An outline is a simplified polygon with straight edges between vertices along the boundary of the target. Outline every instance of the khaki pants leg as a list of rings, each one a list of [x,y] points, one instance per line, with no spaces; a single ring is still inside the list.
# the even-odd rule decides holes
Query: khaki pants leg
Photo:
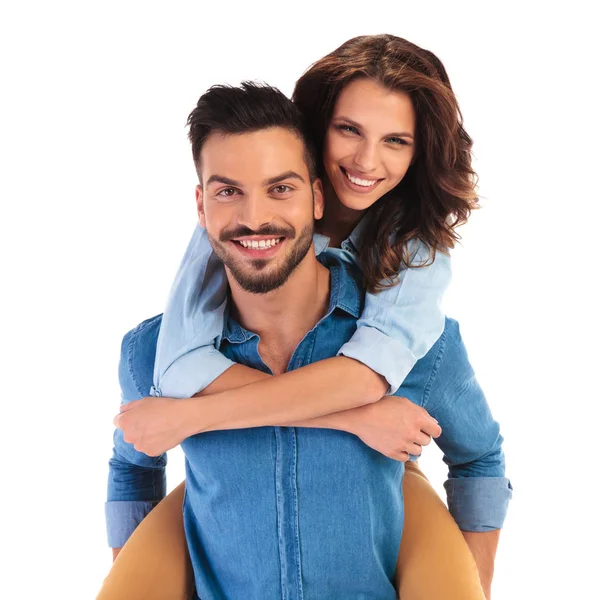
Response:
[[[415,463],[407,463],[403,486],[405,509],[405,521],[396,574],[396,587],[402,600],[485,600],[474,560],[458,527],[446,507]],[[104,583],[97,600],[189,600],[193,592],[193,575],[183,528],[182,507],[185,482],[182,482],[143,520],[121,551]]]
[[[402,600],[485,600],[474,559],[456,523],[444,504],[416,464],[412,462],[407,462],[403,486],[405,509],[405,519],[396,575],[396,587]]]
[[[182,508],[186,482],[182,482],[153,509],[143,520],[123,547],[104,582],[96,600],[189,600],[192,596],[194,588],[193,573],[184,532]]]

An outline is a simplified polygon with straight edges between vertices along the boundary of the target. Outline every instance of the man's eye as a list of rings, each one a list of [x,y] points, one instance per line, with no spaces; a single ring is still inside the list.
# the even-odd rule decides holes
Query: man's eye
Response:
[[[289,186],[281,184],[273,188],[273,191],[278,194],[284,194],[289,192],[293,189]]]
[[[234,196],[237,190],[234,188],[226,188],[222,190],[216,195],[220,196],[229,197]]]

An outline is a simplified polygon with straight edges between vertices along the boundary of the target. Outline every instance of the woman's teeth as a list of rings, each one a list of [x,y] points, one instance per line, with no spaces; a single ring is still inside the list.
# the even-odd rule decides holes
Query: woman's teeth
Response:
[[[344,173],[349,180],[356,185],[358,185],[364,187],[370,187],[374,185],[379,180],[367,180],[358,178],[351,175],[346,171],[344,169]]]
[[[264,240],[239,240],[239,242],[242,246],[246,248],[257,249],[266,249],[276,245],[281,241],[281,238],[274,238],[276,239]]]

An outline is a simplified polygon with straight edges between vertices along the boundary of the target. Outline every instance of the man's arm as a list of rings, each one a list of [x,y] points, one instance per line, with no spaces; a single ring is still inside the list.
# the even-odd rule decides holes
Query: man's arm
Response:
[[[494,564],[500,533],[500,529],[486,532],[475,532],[463,531],[462,533],[474,557],[478,570],[483,590],[486,596],[487,600],[491,600],[491,587],[494,571]]]
[[[117,557],[119,551],[134,530],[150,511],[166,494],[165,468],[167,461],[166,453],[153,457],[138,451],[124,440],[123,431],[116,429],[113,438],[113,454],[109,462],[109,471],[105,512],[109,547],[113,548],[113,559]],[[152,383],[153,354],[143,351],[155,341],[161,319],[154,318],[142,323],[123,338],[119,368],[119,378],[122,394],[122,402],[126,404],[148,394]]]
[[[456,322],[449,319],[438,345],[437,367],[422,405],[440,422],[443,432],[436,442],[444,454],[444,461],[449,467],[449,478],[444,485],[448,496],[448,508],[459,526],[475,558],[484,590],[489,598],[499,531],[503,525],[512,491],[509,480],[505,476],[505,463],[499,426],[493,418],[485,397],[475,377]]]

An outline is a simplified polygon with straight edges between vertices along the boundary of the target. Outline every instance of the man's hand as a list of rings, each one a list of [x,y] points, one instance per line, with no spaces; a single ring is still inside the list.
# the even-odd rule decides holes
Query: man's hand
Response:
[[[123,430],[125,441],[134,445],[135,449],[150,456],[157,456],[175,447],[190,435],[187,430],[188,421],[185,410],[186,406],[186,400],[161,397],[146,397],[121,406],[121,412],[113,420],[114,425]]]
[[[351,417],[352,432],[356,435],[367,445],[392,459],[404,462],[409,459],[409,454],[420,456],[423,447],[429,444],[432,438],[438,438],[442,431],[437,421],[430,416],[426,410],[403,397],[391,396],[386,396],[377,402],[357,408],[347,412]]]

